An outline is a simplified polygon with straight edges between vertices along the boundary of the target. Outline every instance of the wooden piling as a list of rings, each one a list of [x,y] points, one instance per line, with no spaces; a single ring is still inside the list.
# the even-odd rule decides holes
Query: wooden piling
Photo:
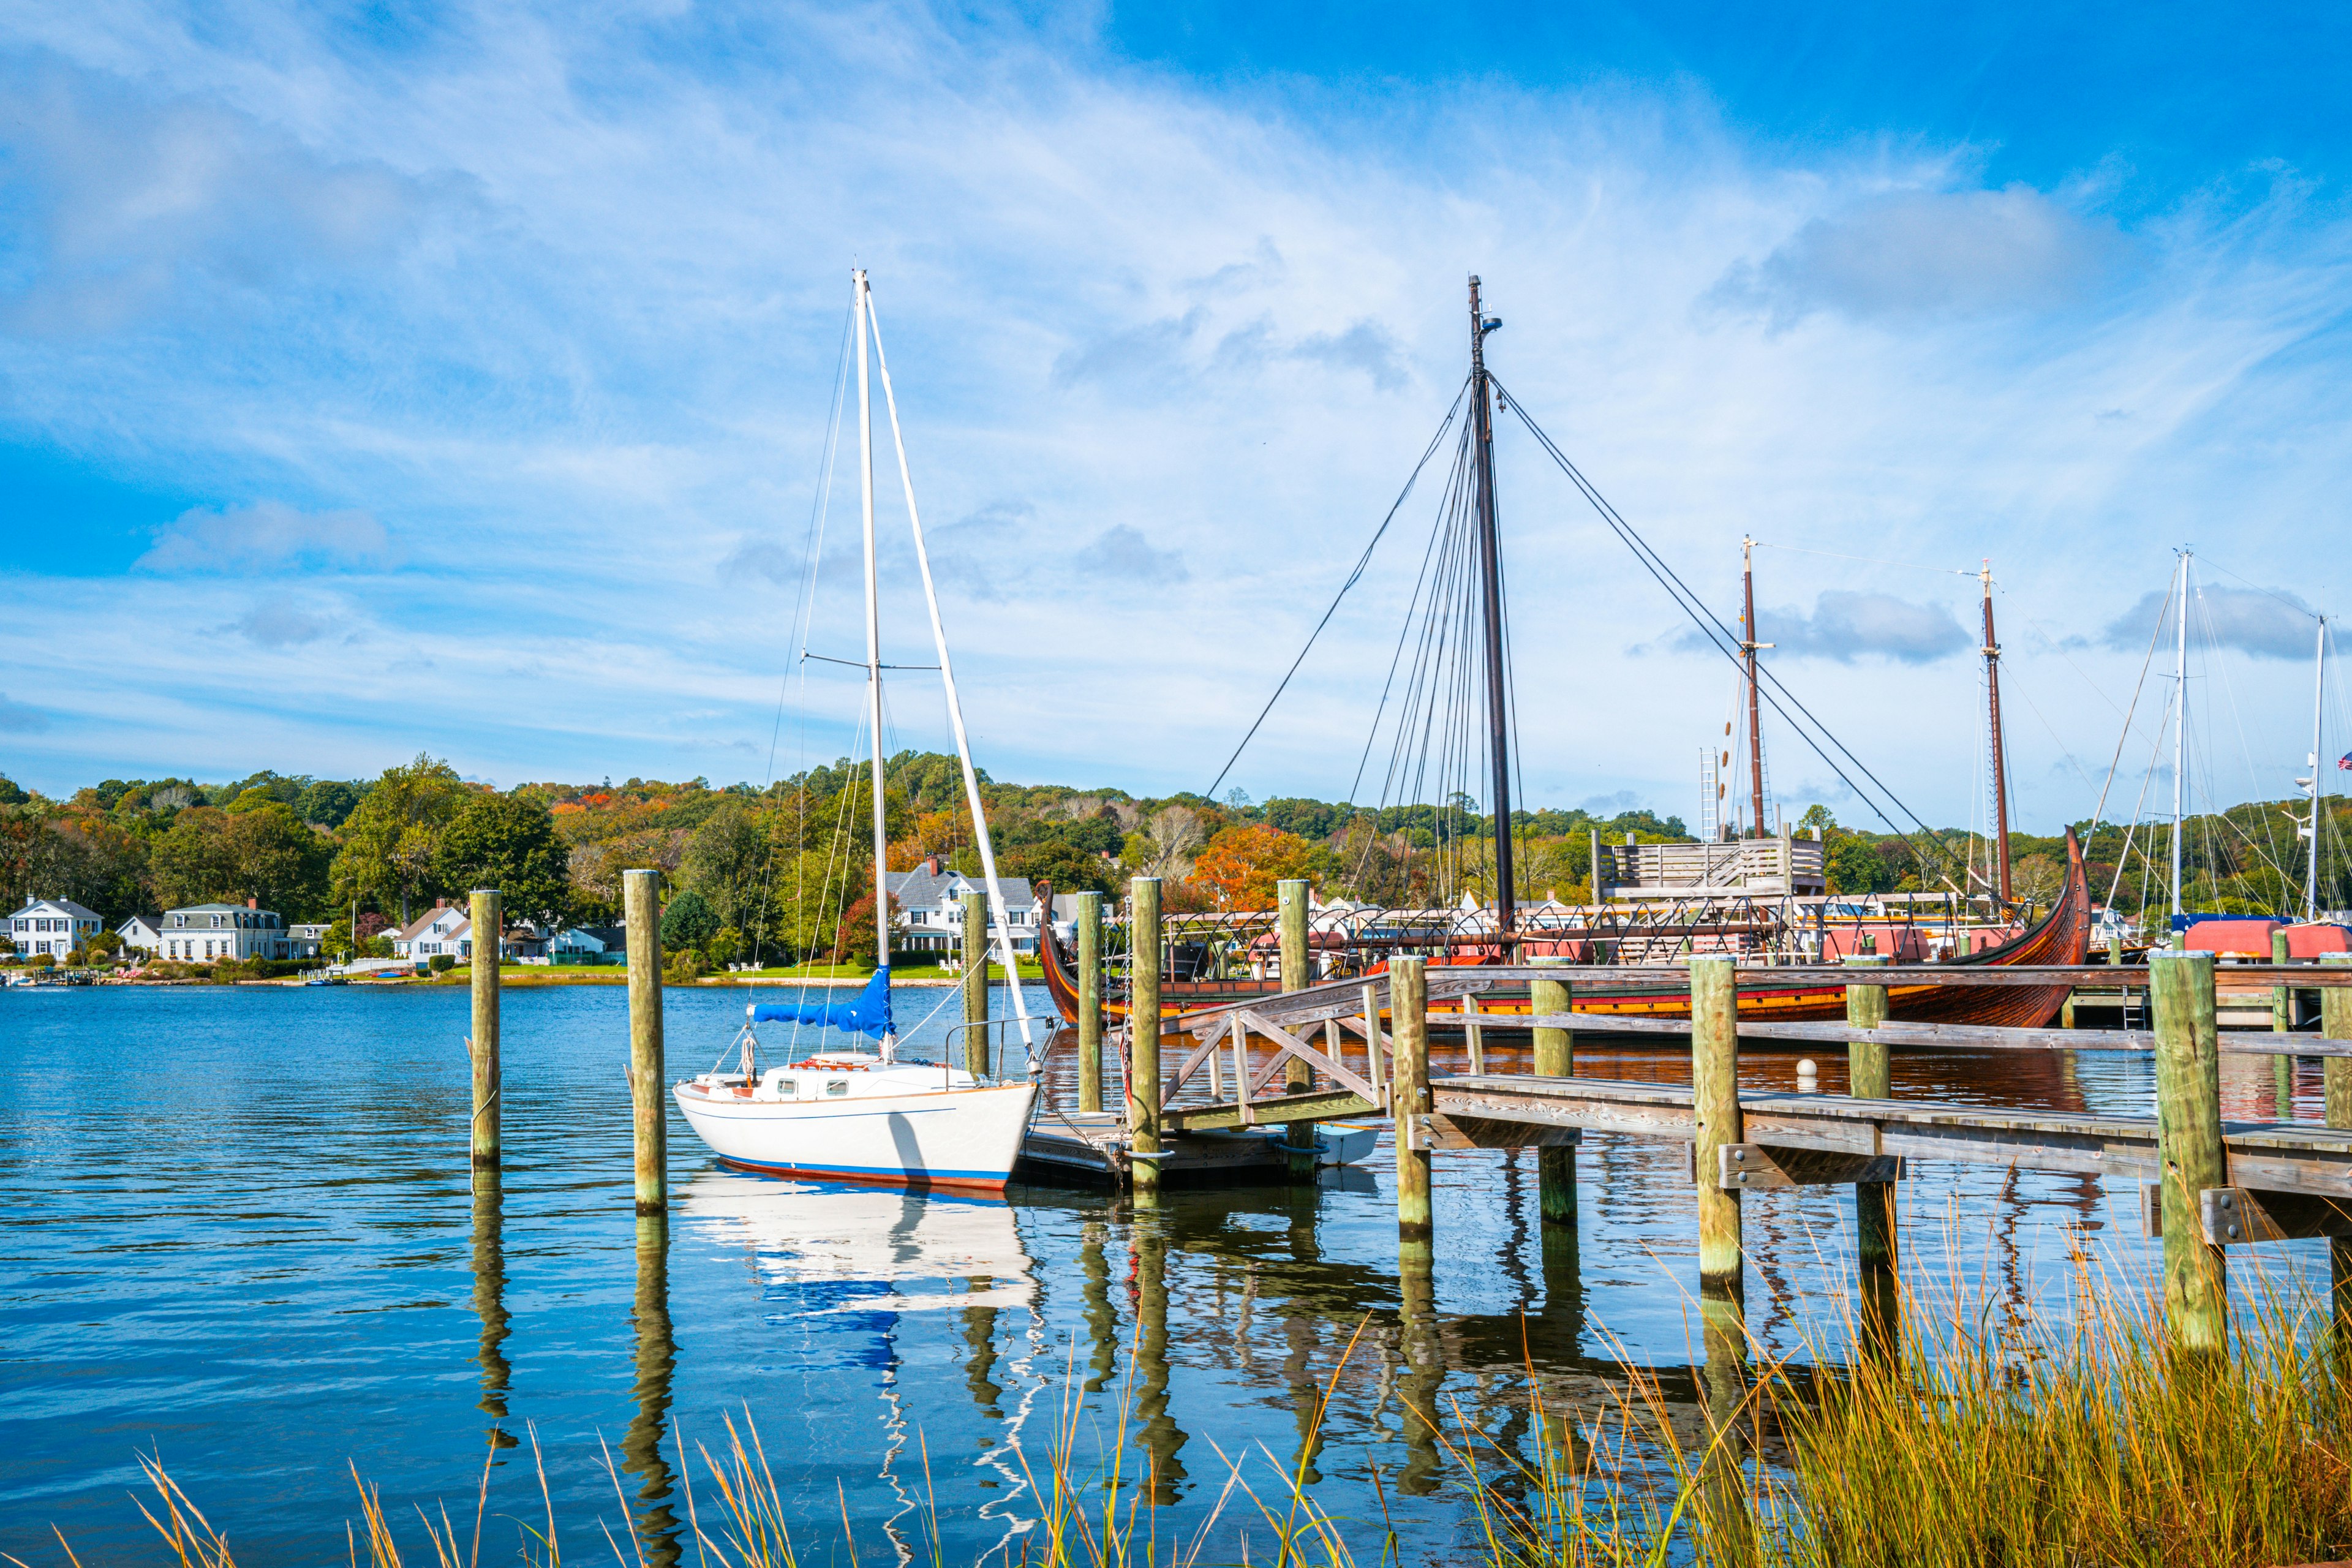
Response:
[[[2329,1239],[2331,1287],[2335,1306],[2336,1342],[2340,1351],[2352,1350],[2352,1237],[2336,1237]],[[2352,1128],[2352,1058],[2326,1058],[2323,1069],[2325,1122],[2330,1128]],[[2320,990],[2320,1034],[2329,1039],[2352,1038],[2352,988],[2326,987]],[[2352,954],[2326,954],[2317,962],[2328,965],[2352,964]]]
[[[1429,1082],[1425,958],[1397,957],[1389,965],[1393,1079],[1392,1101],[1400,1238],[1406,1243],[1429,1244],[1433,1236],[1431,1195],[1431,1151],[1423,1118],[1432,1108]]]
[[[1882,1344],[1891,1338],[1893,1287],[1897,1263],[1896,1229],[1896,1185],[1892,1183],[1856,1183],[1854,1194],[1857,1258],[1861,1279],[1864,1322]],[[1891,1049],[1885,1042],[1849,1042],[1849,1096],[1857,1099],[1891,1099]],[[1887,1019],[1887,990],[1884,984],[1856,984],[1846,986],[1847,1022],[1852,1027],[1874,1029]],[[1884,969],[1886,958],[1854,956],[1843,961],[1850,969]]]
[[[471,1163],[476,1169],[495,1168],[500,1164],[501,1142],[500,980],[499,967],[502,925],[502,895],[498,889],[475,889],[471,895],[472,965],[471,970],[471,1032],[468,1042],[471,1074]],[[486,963],[483,932],[489,932]]]
[[[1577,1175],[1573,1146],[1538,1148],[1538,1195],[1542,1225],[1573,1228],[1577,1222]],[[1567,1028],[1538,1028],[1532,1031],[1532,1071],[1540,1077],[1568,1077],[1573,1074],[1573,1037]],[[1568,980],[1537,979],[1530,983],[1530,1011],[1537,1015],[1564,1015],[1571,1009],[1571,989]],[[1567,961],[1557,958],[1535,959],[1535,967],[1565,969]]]
[[[2294,1120],[2293,1096],[2296,1060],[2289,1055],[2273,1058],[2273,1119],[2282,1122]],[[2293,990],[2284,984],[2273,988],[2272,1018],[2273,1032],[2285,1033],[2293,1031]],[[2289,939],[2284,927],[2271,932],[2271,962],[2282,967],[2290,962]]]
[[[1277,915],[1281,986],[1286,991],[1302,989],[1315,984],[1308,939],[1310,882],[1302,878],[1277,881]],[[1313,1121],[1291,1122],[1286,1136],[1292,1176],[1311,1180],[1315,1173],[1317,1133]],[[1290,1094],[1309,1093],[1314,1089],[1315,1077],[1311,1065],[1293,1056],[1285,1064],[1284,1090]]]
[[[1078,1082],[1078,1109],[1083,1112],[1098,1112],[1102,1110],[1101,893],[1086,890],[1076,895],[1076,931],[1078,971],[1077,1066]]]
[[[2222,1251],[2205,1243],[2200,1211],[2202,1193],[2228,1184],[2221,1126],[2213,954],[2176,950],[2150,953],[2150,987],[2154,1022],[2164,1260],[2163,1293],[2168,1328],[2175,1349],[2193,1354],[2225,1354],[2229,1337]]]
[[[1720,1186],[1718,1149],[1744,1139],[1738,1089],[1737,996],[1733,959],[1727,955],[1698,955],[1690,959],[1691,1016],[1696,1183],[1698,1197],[1700,1271],[1702,1292],[1738,1298],[1743,1286],[1739,1195]]]
[[[660,933],[659,871],[635,868],[623,872],[624,904],[626,930],[631,1056],[628,1073],[633,1102],[635,1208],[640,1216],[667,1213],[666,1084]]]
[[[962,914],[962,963],[961,992],[965,1069],[975,1078],[986,1077],[988,1052],[987,1021],[990,1014],[988,908],[985,893],[973,889],[960,896]]]
[[[1133,1188],[1139,1203],[1156,1203],[1160,1187],[1159,1156],[1163,1151],[1159,1121],[1162,1090],[1160,1063],[1161,923],[1160,879],[1138,877],[1130,880],[1130,958],[1129,1072],[1126,1091]]]

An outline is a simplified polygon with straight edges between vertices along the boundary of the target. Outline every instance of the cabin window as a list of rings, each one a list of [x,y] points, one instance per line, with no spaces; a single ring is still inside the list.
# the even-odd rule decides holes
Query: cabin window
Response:
[[[826,1083],[824,1091],[827,1098],[845,1097],[848,1094],[849,1086],[846,1080],[830,1080]]]
[[[778,1098],[786,1099],[797,1098],[798,1091],[796,1080],[789,1079],[780,1079],[773,1081],[773,1089]]]

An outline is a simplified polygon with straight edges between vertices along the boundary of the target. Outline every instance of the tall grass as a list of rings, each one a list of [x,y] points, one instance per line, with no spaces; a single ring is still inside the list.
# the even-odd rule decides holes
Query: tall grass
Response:
[[[1533,1455],[1494,1448],[1460,1411],[1416,1411],[1456,1462],[1476,1523],[1451,1558],[1492,1568],[1654,1568],[1668,1563],[1759,1568],[1943,1568],[1947,1565],[2263,1568],[2352,1555],[2352,1352],[2308,1295],[2272,1292],[2240,1309],[2231,1359],[2186,1359],[2168,1349],[2142,1297],[2085,1289],[2076,1320],[2053,1328],[1994,1331],[1982,1303],[1909,1315],[1900,1342],[1800,1382],[1748,1344],[1755,1363],[1695,1416],[1631,1361],[1612,1406],[1570,1410],[1549,1405],[1532,1368]],[[1305,1458],[1234,1459],[1209,1515],[1183,1541],[1164,1538],[1149,1455],[1123,1435],[1092,1465],[1080,1460],[1081,1379],[1072,1374],[1034,1490],[1036,1521],[1001,1560],[1040,1568],[1192,1568],[1239,1560],[1282,1568],[1384,1568],[1405,1556],[1397,1529],[1343,1525],[1314,1500]],[[725,1442],[681,1467],[688,1525],[676,1551],[697,1568],[799,1568],[788,1519],[806,1516],[778,1481],[750,1418],[725,1423]],[[141,1505],[168,1563],[185,1568],[236,1568],[229,1544],[153,1458],[143,1458],[154,1499]],[[353,1471],[361,1513],[344,1545],[351,1568],[408,1568],[374,1488]],[[480,1568],[488,1466],[469,1528],[418,1511],[433,1568]],[[623,1525],[604,1538],[617,1568],[658,1565],[668,1544],[642,1534],[606,1455]],[[541,1464],[539,1518],[519,1522],[520,1555],[529,1568],[562,1568],[558,1525]],[[935,1503],[925,1501],[917,1555],[947,1568]],[[1115,1430],[1133,1434],[1134,1367],[1130,1363]],[[1312,1428],[1318,1429],[1349,1357],[1344,1353],[1322,1389]],[[855,1552],[845,1502],[840,1528]]]

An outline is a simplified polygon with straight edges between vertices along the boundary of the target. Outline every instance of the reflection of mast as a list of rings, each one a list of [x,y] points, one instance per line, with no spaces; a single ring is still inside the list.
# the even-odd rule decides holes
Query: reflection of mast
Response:
[[[473,1304],[481,1323],[478,1358],[482,1372],[483,1396],[478,1407],[499,1423],[507,1417],[510,1367],[502,1347],[510,1331],[509,1314],[503,1305],[502,1185],[499,1168],[477,1167],[473,1173],[472,1244]],[[498,1447],[516,1447],[518,1440],[494,1424],[490,1440]]]
[[[1999,683],[1999,647],[1995,636],[1989,559],[1981,568],[1983,638],[1982,654],[1985,659],[1988,690],[1992,782],[1995,803],[1997,887],[1998,898],[2005,912],[2012,897],[2010,831],[2005,778],[2005,751]]]
[[[1499,550],[1493,468],[1491,392],[1483,357],[1483,338],[1502,324],[1499,319],[1485,317],[1480,304],[1478,278],[1469,279],[1472,359],[1471,403],[1477,534],[1483,593],[1485,647],[1496,847],[1497,929],[1507,939],[1515,927],[1515,893],[1508,748],[1508,712]]]
[[[1749,836],[1761,837],[1765,832],[1764,783],[1761,759],[1758,650],[1772,645],[1758,642],[1752,578],[1752,538],[1743,537],[1743,582],[1742,648],[1747,700],[1752,814]]]
[[[648,1568],[672,1568],[680,1560],[677,1516],[668,1504],[674,1479],[662,1449],[671,1396],[675,1351],[667,1291],[667,1219],[656,1214],[638,1218],[635,1243],[637,1277],[634,1315],[636,1342],[635,1395],[639,1407],[624,1437],[624,1469],[642,1479],[636,1494],[644,1507],[635,1524],[637,1540],[646,1547]]]

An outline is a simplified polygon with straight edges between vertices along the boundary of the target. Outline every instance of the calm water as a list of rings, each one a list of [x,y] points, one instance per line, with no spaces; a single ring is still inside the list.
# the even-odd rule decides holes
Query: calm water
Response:
[[[467,1171],[463,991],[249,988],[0,992],[0,1170],[11,1204],[0,1266],[0,1550],[36,1564],[63,1562],[53,1523],[92,1564],[154,1555],[134,1505],[140,1453],[157,1455],[253,1567],[341,1554],[355,1464],[417,1551],[416,1505],[467,1515],[491,1444],[489,1561],[541,1510],[529,1444],[536,1435],[568,1551],[598,1552],[625,1503],[660,1541],[682,1523],[681,1460],[748,1417],[789,1498],[803,1563],[845,1563],[845,1510],[861,1557],[926,1554],[926,1498],[951,1563],[1013,1549],[1037,1513],[1028,1478],[1067,1418],[1085,1467],[1127,1432],[1156,1462],[1163,1531],[1189,1536],[1211,1514],[1236,1461],[1260,1487],[1295,1457],[1318,1385],[1339,1380],[1310,1474],[1320,1504],[1360,1523],[1368,1556],[1390,1521],[1414,1558],[1442,1555],[1467,1526],[1460,1472],[1407,1411],[1435,1405],[1504,1447],[1528,1451],[1529,1367],[1551,1401],[1605,1394],[1622,1355],[1654,1368],[1672,1400],[1694,1389],[1696,1239],[1685,1151],[1596,1137],[1580,1153],[1583,1212],[1574,1249],[1540,1237],[1532,1154],[1439,1153],[1434,1331],[1402,1339],[1388,1156],[1314,1187],[1183,1194],[1143,1216],[1101,1195],[1027,1190],[1003,1204],[752,1178],[719,1171],[675,1117],[670,1135],[677,1211],[665,1228],[632,1215],[625,994],[618,987],[510,991],[505,1002],[506,1166],[499,1187],[477,1193]],[[1905,1270],[1914,1289],[1984,1291],[2011,1312],[2066,1310],[2080,1256],[2130,1281],[2149,1265],[2133,1194],[2087,1180],[1922,1165],[1904,1188]],[[1852,1269],[1849,1198],[1824,1189],[1748,1198],[1749,1325],[1775,1350],[1836,1356]],[[2148,1114],[2152,1081],[2137,1058],[1898,1057],[1897,1095]],[[672,1076],[714,1062],[740,1015],[740,993],[693,991],[668,999]],[[2268,1063],[2224,1060],[2229,1114],[2268,1114]],[[1581,1055],[1586,1069],[1665,1079],[1687,1070],[1670,1052]],[[1207,1562],[1238,1557],[1243,1508],[1229,1500]],[[1756,1081],[1794,1088],[1792,1058],[1754,1060]],[[1841,1065],[1824,1058],[1822,1089],[1842,1089]],[[2305,1242],[2270,1256],[2306,1263]]]

